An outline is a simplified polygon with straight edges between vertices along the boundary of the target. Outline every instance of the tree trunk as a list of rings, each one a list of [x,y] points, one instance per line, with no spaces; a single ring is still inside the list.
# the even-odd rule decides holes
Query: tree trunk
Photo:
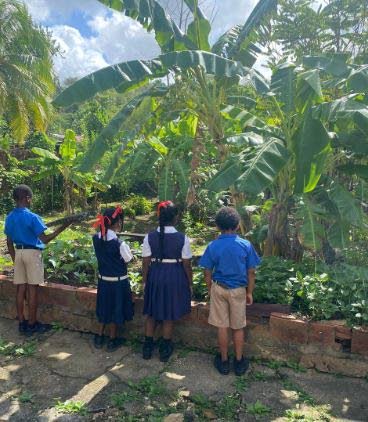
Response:
[[[281,256],[286,258],[290,258],[290,246],[288,224],[288,207],[285,203],[274,204],[269,217],[269,224],[268,233],[265,246],[264,255],[267,256]]]
[[[201,161],[201,155],[204,149],[202,130],[197,126],[196,134],[193,140],[192,149],[192,155],[190,169],[190,174],[189,185],[186,200],[186,205],[188,209],[192,208],[196,203],[197,195],[196,190],[200,182],[200,178],[198,174],[198,169],[200,165]]]

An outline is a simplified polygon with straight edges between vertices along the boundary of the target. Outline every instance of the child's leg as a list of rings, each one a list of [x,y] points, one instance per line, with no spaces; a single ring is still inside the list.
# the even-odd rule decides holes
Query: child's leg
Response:
[[[105,324],[100,324],[99,331],[98,335],[101,336],[104,334],[105,326]]]
[[[115,339],[117,335],[117,324],[113,323],[110,326],[110,337],[111,339]]]
[[[167,321],[163,321],[163,338],[168,340],[172,338],[173,328],[173,321],[171,321],[165,320]]]
[[[149,316],[147,316],[145,323],[145,336],[148,337],[153,337],[156,326],[156,320]]]
[[[223,361],[227,361],[228,359],[228,328],[226,327],[218,327],[218,343],[221,355],[222,362]]]
[[[242,328],[240,329],[233,329],[232,331],[232,335],[233,339],[235,356],[237,360],[241,359],[243,355],[244,343],[244,329]]]
[[[38,285],[28,285],[28,292],[27,290],[28,296],[28,305],[29,321],[29,325],[34,325],[37,319],[37,301]]]
[[[26,294],[27,289],[27,285],[25,284],[17,284],[16,300],[17,314],[19,322],[25,321],[24,320],[24,302]]]

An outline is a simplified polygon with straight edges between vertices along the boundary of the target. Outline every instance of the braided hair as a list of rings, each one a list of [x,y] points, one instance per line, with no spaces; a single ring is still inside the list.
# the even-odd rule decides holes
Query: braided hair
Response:
[[[170,201],[164,201],[166,202],[161,202],[158,206],[159,230],[159,258],[161,261],[164,257],[164,246],[165,226],[174,225],[175,221],[178,211],[177,207]]]

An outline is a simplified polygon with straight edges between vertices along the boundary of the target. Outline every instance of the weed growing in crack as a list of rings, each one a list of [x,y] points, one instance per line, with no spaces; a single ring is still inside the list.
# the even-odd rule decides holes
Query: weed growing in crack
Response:
[[[87,415],[87,408],[85,403],[81,401],[64,401],[66,402],[57,401],[55,407],[59,412],[64,413],[72,414]]]
[[[268,407],[258,400],[256,402],[252,404],[248,404],[246,407],[247,412],[253,415],[263,415],[268,414],[271,412],[271,408]]]
[[[11,356],[18,357],[25,356],[23,357],[31,356],[35,353],[36,349],[36,342],[34,341],[27,342],[18,345],[11,342],[8,342],[1,338],[0,339],[0,354],[6,356]]]

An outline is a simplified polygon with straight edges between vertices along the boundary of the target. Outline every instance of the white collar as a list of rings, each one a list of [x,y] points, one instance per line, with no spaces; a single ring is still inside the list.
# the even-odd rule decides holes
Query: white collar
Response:
[[[117,239],[117,235],[116,232],[110,229],[108,229],[106,235],[106,240],[109,241],[115,239]],[[99,238],[101,238],[101,232],[98,233]]]
[[[164,233],[176,233],[177,231],[174,226],[165,226],[164,229]],[[160,231],[160,227],[159,228],[158,226],[157,231]]]

